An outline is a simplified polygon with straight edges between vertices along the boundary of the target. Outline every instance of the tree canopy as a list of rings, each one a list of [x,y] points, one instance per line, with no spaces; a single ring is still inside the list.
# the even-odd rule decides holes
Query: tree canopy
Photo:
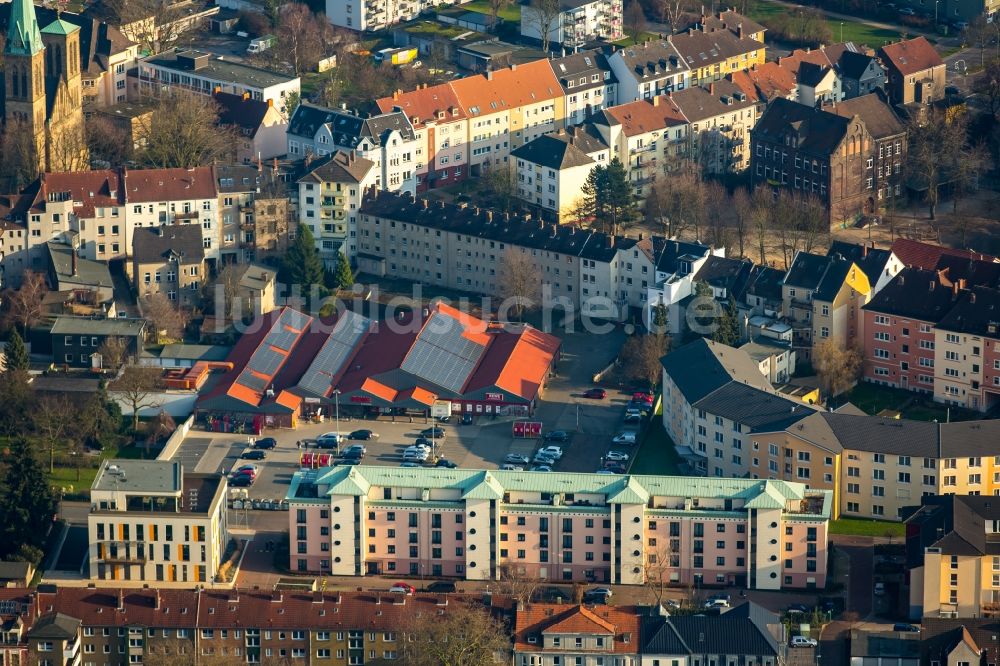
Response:
[[[29,357],[27,349],[21,337],[16,330],[13,330],[4,350],[5,363],[5,367],[13,371],[27,371],[29,364]]]
[[[3,538],[0,544],[0,557],[7,559],[17,558],[27,552],[39,555],[53,521],[56,505],[56,500],[40,466],[27,441],[22,437],[16,437],[10,443],[6,457],[7,466],[0,491],[0,519]]]
[[[626,169],[619,159],[615,158],[607,165],[598,165],[592,169],[583,186],[582,191],[581,211],[605,232],[616,236],[621,229],[635,222],[638,217],[638,210]]]

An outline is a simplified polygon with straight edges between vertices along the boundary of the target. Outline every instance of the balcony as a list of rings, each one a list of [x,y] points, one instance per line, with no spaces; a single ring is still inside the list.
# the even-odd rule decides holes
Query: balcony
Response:
[[[148,560],[146,553],[147,544],[140,542],[107,541],[98,543],[98,554],[97,561],[101,563],[110,564],[145,564]],[[139,554],[139,546],[143,546],[143,553]],[[115,546],[114,552],[112,554],[112,546]]]
[[[189,211],[185,212],[178,212],[174,213],[172,217],[176,221],[183,221],[188,222],[195,221],[199,220],[199,211]]]
[[[1000,617],[1000,602],[994,602],[982,602],[982,613],[983,617],[992,618]]]

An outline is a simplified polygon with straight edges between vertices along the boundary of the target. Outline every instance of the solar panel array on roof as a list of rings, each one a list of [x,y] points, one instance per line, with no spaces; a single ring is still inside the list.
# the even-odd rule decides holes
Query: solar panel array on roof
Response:
[[[410,351],[403,362],[401,368],[432,383],[457,393],[461,391],[486,348],[463,336],[464,328],[459,322],[449,317],[435,313],[424,326]]]
[[[363,316],[349,311],[345,311],[299,383],[300,387],[317,395],[325,395],[330,388],[333,377],[337,375],[355,347],[369,328],[370,320]]]
[[[249,369],[245,369],[239,376],[236,382],[258,392],[263,392],[266,387],[267,383],[264,379],[254,376]]]
[[[298,333],[287,328],[279,321],[272,329],[264,341],[265,346],[270,345],[285,351],[290,351],[298,337]]]
[[[303,330],[312,318],[307,315],[292,309],[285,309],[281,316],[281,322],[299,331]]]
[[[266,346],[262,346],[252,355],[247,364],[248,368],[259,374],[272,377],[277,371],[286,357],[280,353]]]

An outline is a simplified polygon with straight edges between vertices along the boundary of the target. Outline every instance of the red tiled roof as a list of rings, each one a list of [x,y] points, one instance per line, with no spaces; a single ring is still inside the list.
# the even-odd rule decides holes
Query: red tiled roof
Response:
[[[125,204],[125,192],[121,184],[121,174],[115,170],[96,170],[92,171],[45,173],[40,175],[37,188],[31,207],[32,211],[44,211],[46,202],[51,198],[69,193],[74,203],[74,212],[81,217],[94,217],[96,208],[121,206]]]
[[[563,90],[547,59],[534,61],[467,77],[455,80],[450,84],[468,116],[486,116],[518,107],[563,97]]]
[[[783,68],[792,72],[793,75],[797,77],[799,68],[803,62],[807,62],[824,67],[833,67],[833,63],[824,49],[795,49],[790,55],[778,58],[777,63]]]
[[[884,46],[878,52],[887,63],[905,76],[936,67],[945,65],[937,51],[922,35],[913,39],[902,41]]]
[[[759,65],[755,65],[752,69],[733,73],[730,75],[733,82],[745,92],[751,99],[767,101],[777,97],[786,97],[796,89],[796,78],[793,72],[775,62],[770,61]]]
[[[568,607],[561,604],[532,604],[516,612],[514,637],[515,651],[541,651],[541,640],[537,639],[533,642],[528,642],[529,637],[549,633],[613,636],[615,653],[634,653],[638,651],[639,631],[639,619],[635,607],[623,606],[606,606],[596,607],[574,606]],[[630,640],[626,643],[623,639],[625,634],[630,634]]]
[[[468,382],[467,391],[488,389],[495,387],[529,401],[535,398],[557,354],[561,344],[559,339],[530,327],[525,327],[517,331],[501,329],[491,334],[493,339],[483,358]]]
[[[930,270],[934,270],[938,268],[942,258],[946,256],[967,259],[972,259],[990,262],[995,262],[999,260],[989,255],[961,249],[950,248],[909,239],[899,238],[891,245],[891,252],[906,266]]]
[[[659,96],[649,100],[640,100],[609,108],[605,112],[621,123],[623,133],[627,136],[639,135],[677,125],[683,125],[687,122],[679,108],[672,101],[669,96]]]
[[[213,199],[217,197],[217,191],[211,167],[197,167],[189,169],[182,168],[126,170],[125,174],[126,194],[127,200],[131,203],[204,199]]]
[[[410,119],[415,128],[423,127],[428,121],[434,121],[439,113],[445,114],[438,122],[452,122],[466,119],[467,117],[456,94],[449,83],[434,86],[419,88],[409,92],[396,91],[392,96],[377,100],[376,104],[383,113],[390,112],[397,107]]]

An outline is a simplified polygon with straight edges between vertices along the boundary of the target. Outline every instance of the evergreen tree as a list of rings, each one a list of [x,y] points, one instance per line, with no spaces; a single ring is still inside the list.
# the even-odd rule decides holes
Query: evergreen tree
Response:
[[[331,289],[349,289],[354,285],[355,279],[349,261],[344,253],[339,251],[335,268],[330,275],[330,282],[326,285]]]
[[[739,343],[740,337],[739,314],[734,300],[730,299],[727,307],[721,309],[721,313],[716,323],[716,328],[711,338],[716,342],[730,346],[735,346]]]
[[[581,191],[582,195],[581,207],[585,216],[592,217],[594,222],[600,224],[606,233],[616,236],[622,228],[631,224],[638,218],[638,210],[626,169],[616,157],[607,166],[599,165],[590,171]]]
[[[10,371],[24,371],[28,370],[29,364],[29,358],[27,350],[23,340],[15,328],[8,342],[4,350],[6,364],[6,368]]]
[[[282,259],[280,281],[287,285],[299,285],[306,294],[312,285],[323,285],[324,272],[322,262],[315,244],[315,240],[310,228],[306,223],[298,226],[298,232],[295,240]]]
[[[117,402],[110,399],[107,393],[106,384],[102,381],[97,390],[87,402],[79,417],[79,422],[83,443],[88,447],[94,449],[102,449],[112,444],[122,426],[123,421],[121,409]]]
[[[25,546],[41,547],[44,543],[56,509],[56,500],[41,468],[24,437],[17,437],[12,440],[9,447],[8,463],[0,499],[0,519],[2,523],[3,542],[0,546],[0,551],[5,559],[18,553]]]

